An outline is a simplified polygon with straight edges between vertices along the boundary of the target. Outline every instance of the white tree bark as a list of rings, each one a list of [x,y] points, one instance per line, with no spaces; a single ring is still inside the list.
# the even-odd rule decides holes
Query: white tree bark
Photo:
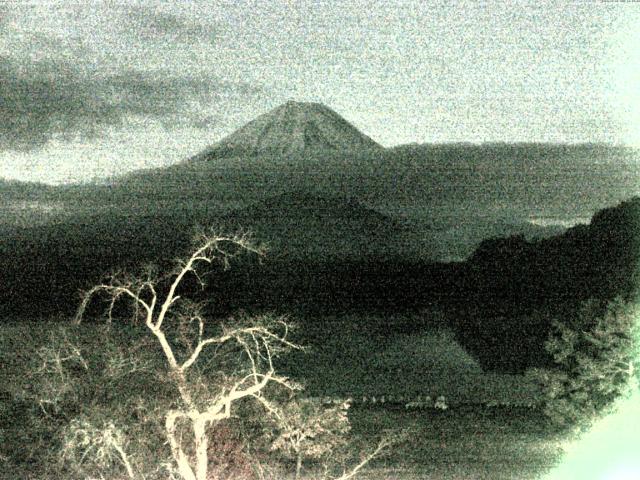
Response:
[[[76,323],[80,322],[92,296],[100,291],[105,292],[110,296],[109,321],[116,301],[123,296],[131,299],[137,312],[142,309],[146,326],[158,341],[166,359],[169,375],[174,379],[183,407],[166,412],[165,431],[174,461],[183,480],[207,480],[209,459],[207,429],[212,425],[231,416],[232,403],[246,397],[253,397],[268,405],[262,396],[262,390],[270,383],[278,383],[289,389],[297,387],[286,378],[276,375],[272,361],[272,350],[276,345],[292,348],[300,348],[286,338],[288,330],[287,324],[281,319],[265,324],[261,322],[224,331],[222,335],[204,338],[204,320],[198,311],[190,312],[188,317],[177,315],[178,320],[198,321],[197,342],[190,354],[181,363],[177,358],[162,328],[173,307],[180,299],[177,290],[187,274],[192,273],[201,281],[195,269],[199,263],[210,264],[218,258],[226,264],[231,255],[220,244],[231,243],[243,250],[262,254],[262,250],[249,243],[245,237],[235,237],[203,236],[199,245],[186,262],[182,263],[176,271],[165,298],[159,300],[156,290],[158,279],[150,276],[143,278],[120,278],[114,275],[109,283],[97,285],[86,293],[76,316]],[[207,346],[212,345],[220,346],[233,341],[241,346],[250,364],[244,376],[237,379],[231,387],[221,387],[220,392],[211,399],[195,399],[195,391],[188,378],[188,370],[196,363]],[[195,451],[192,459],[185,451],[185,444],[178,432],[178,422],[186,422],[191,431]],[[284,334],[277,334],[273,328],[278,325],[284,326]]]

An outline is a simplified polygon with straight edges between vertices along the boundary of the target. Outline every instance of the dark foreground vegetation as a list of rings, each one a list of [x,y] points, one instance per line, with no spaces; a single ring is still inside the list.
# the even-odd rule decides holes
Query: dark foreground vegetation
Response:
[[[161,381],[162,366],[151,367],[160,354],[140,329],[128,324],[86,324],[73,328],[66,322],[52,322],[35,330],[26,322],[3,324],[1,346],[5,390],[0,401],[2,438],[0,454],[3,458],[1,478],[87,478],[101,474],[107,479],[126,478],[126,471],[116,457],[107,458],[105,468],[99,469],[99,459],[90,457],[97,451],[90,451],[78,470],[70,469],[77,457],[61,457],[72,420],[79,418],[101,425],[112,421],[131,441],[126,448],[135,453],[133,461],[136,468],[147,462],[151,472],[169,452],[160,422],[154,423],[154,410],[161,407],[163,398],[170,398],[175,394],[170,381]],[[407,410],[401,405],[353,405],[348,412],[350,427],[345,446],[334,452],[348,462],[368,451],[382,432],[406,432],[404,440],[370,463],[361,478],[444,479],[535,479],[561,460],[563,435],[547,427],[538,409],[480,403],[440,410],[430,409]],[[256,461],[280,466],[281,478],[293,478],[293,466],[288,458],[276,455],[255,441],[257,435],[267,432],[261,410],[248,404],[238,406],[233,419],[211,432],[218,478],[259,478],[252,468]],[[76,344],[89,363],[87,372],[77,357],[64,360],[65,372],[74,388],[59,390],[47,367],[45,355],[48,347],[68,358],[70,344]],[[305,478],[322,475],[322,459],[309,458],[304,465]],[[149,472],[145,478],[171,478],[158,472],[158,477]],[[316,355],[310,354],[307,364],[312,364]]]
[[[276,370],[307,386],[300,395],[343,399],[351,395],[355,403],[347,411],[348,429],[341,429],[339,419],[330,424],[338,436],[319,440],[333,447],[316,457],[313,443],[305,453],[303,478],[323,478],[327,452],[336,463],[331,473],[339,476],[341,463],[355,465],[363,452],[370,452],[381,435],[399,435],[398,442],[368,464],[363,478],[476,479],[538,478],[562,460],[564,444],[572,438],[571,424],[605,407],[625,391],[628,365],[634,358],[629,348],[629,330],[624,321],[610,322],[610,335],[603,336],[608,346],[592,352],[593,364],[584,364],[585,350],[564,334],[565,343],[553,343],[549,353],[564,352],[561,368],[531,371],[527,376],[503,376],[461,369],[451,357],[445,368],[429,368],[427,363],[411,368],[421,354],[426,360],[443,351],[428,342],[422,350],[397,349],[397,357],[372,355],[371,345],[388,352],[402,338],[387,334],[384,341],[364,329],[347,331],[347,325],[370,320],[365,314],[341,324],[336,320],[310,331],[295,331],[292,340],[305,338],[311,350],[278,357]],[[3,322],[0,340],[3,388],[0,399],[2,478],[126,478],[126,471],[114,450],[112,440],[119,440],[129,455],[132,467],[146,478],[171,478],[161,463],[171,461],[163,425],[163,411],[175,403],[176,383],[166,372],[160,348],[140,323],[124,318],[107,322],[98,319],[73,326],[68,318],[39,323],[37,329],[30,320]],[[295,459],[271,449],[278,430],[262,406],[244,400],[233,407],[233,416],[210,430],[211,471],[219,478],[261,478],[255,469],[258,464],[277,478],[293,478]],[[210,381],[220,381],[215,375],[206,377],[220,368],[237,368],[234,351],[218,352],[197,373]],[[447,409],[406,407],[405,401],[427,394],[446,394]],[[404,396],[404,402],[356,402],[360,395],[371,398]],[[178,350],[186,332],[174,323],[169,331]],[[583,317],[574,323],[581,332],[592,317]],[[319,410],[334,417],[337,407],[321,405]],[[267,391],[268,398],[286,400],[277,390]],[[611,338],[627,339],[627,344],[609,345]],[[401,371],[396,370],[398,357],[406,362]],[[572,359],[583,358],[576,371]],[[601,372],[610,375],[606,382],[599,380]],[[614,305],[610,315],[623,313]],[[601,323],[593,332],[603,331]],[[531,390],[537,384],[544,388]]]

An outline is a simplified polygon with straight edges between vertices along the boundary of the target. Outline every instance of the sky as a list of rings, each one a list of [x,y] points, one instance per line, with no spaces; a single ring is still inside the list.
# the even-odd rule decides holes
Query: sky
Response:
[[[88,181],[141,168],[165,166],[190,157],[252,119],[288,100],[323,102],[385,147],[414,142],[502,141],[589,142],[640,145],[640,3],[636,2],[402,1],[201,1],[42,1],[0,0],[0,177],[57,184]]]

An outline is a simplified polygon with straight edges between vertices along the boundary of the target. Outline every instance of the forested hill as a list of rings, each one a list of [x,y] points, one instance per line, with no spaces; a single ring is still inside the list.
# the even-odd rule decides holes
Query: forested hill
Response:
[[[590,225],[579,225],[556,237],[530,242],[520,236],[487,240],[482,243],[460,272],[455,288],[460,296],[464,291],[464,301],[459,302],[454,316],[460,342],[479,358],[484,368],[512,371],[521,371],[531,365],[543,365],[549,360],[543,347],[553,319],[565,320],[579,309],[581,303],[590,299],[603,304],[617,296],[629,299],[638,298],[640,289],[640,198],[636,197],[615,207],[602,210],[595,214]]]
[[[470,280],[481,277],[477,290],[479,296],[491,294],[518,303],[540,304],[551,303],[573,299],[577,301],[592,297],[608,298],[621,293],[631,294],[638,285],[638,264],[640,260],[640,196],[597,212],[589,225],[578,225],[555,237],[529,242],[521,236],[484,240],[466,263]]]

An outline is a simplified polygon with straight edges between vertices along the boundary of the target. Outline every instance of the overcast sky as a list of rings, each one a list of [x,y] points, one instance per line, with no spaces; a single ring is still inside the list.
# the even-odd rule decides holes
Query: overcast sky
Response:
[[[494,141],[605,142],[640,145],[640,2],[557,2],[299,1],[217,1],[129,2],[0,0],[0,177],[56,183],[85,180],[139,168],[166,165],[191,156],[248,121],[290,99],[325,103],[385,147],[409,142]]]

